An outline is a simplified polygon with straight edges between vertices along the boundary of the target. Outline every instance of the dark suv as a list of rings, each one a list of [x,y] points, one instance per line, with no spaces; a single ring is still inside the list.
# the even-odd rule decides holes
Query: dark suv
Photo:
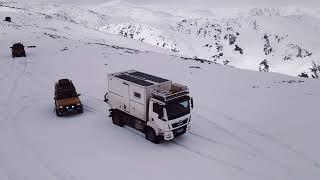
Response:
[[[12,56],[13,58],[18,57],[26,57],[26,53],[24,47],[24,45],[20,43],[17,43],[15,44],[11,47],[12,51]]]
[[[55,97],[54,95],[55,105],[56,114],[59,118],[60,117],[67,114],[82,113],[83,113],[83,106],[79,98],[80,94],[77,94],[75,87],[70,79],[62,79],[55,83]]]

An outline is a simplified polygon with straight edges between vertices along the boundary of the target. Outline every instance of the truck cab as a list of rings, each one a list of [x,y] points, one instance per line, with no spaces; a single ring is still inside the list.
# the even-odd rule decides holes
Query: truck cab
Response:
[[[193,102],[187,87],[159,77],[133,70],[121,72],[108,75],[108,91],[105,97],[105,101],[110,105],[110,115],[114,124],[122,127],[122,126],[126,125],[144,133],[147,140],[148,140],[154,143],[159,143],[163,140],[170,140],[183,134],[184,134],[190,130],[191,110],[193,107]]]
[[[190,130],[191,110],[193,106],[192,98],[190,98],[189,93],[187,87],[180,85],[176,84],[172,84],[172,86],[170,90],[164,89],[160,89],[153,91],[150,99],[149,106],[149,120],[151,119],[148,124],[158,130],[157,134],[163,136],[164,140],[170,140],[183,134]],[[156,123],[156,126],[152,125]]]

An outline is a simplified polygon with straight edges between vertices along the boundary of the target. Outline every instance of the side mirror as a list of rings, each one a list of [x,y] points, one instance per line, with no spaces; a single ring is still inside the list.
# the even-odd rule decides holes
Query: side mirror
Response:
[[[104,96],[104,102],[108,103],[108,91]]]
[[[191,96],[190,101],[191,105],[191,109],[193,109],[194,108],[193,99]]]
[[[81,94],[77,94],[77,96],[81,96]]]

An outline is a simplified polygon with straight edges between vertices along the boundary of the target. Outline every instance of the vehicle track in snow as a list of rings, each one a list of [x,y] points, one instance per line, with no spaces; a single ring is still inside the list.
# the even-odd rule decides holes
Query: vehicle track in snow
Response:
[[[23,114],[27,109],[32,107],[25,105],[30,103],[27,101],[35,101],[36,99],[29,96],[20,96],[18,101],[15,100],[19,97],[16,96],[21,79],[25,77],[28,67],[28,59],[21,59],[14,59],[10,66],[10,70],[4,77],[1,81],[5,80],[9,80],[13,79],[10,85],[9,90],[5,104],[6,104],[4,120],[1,123],[2,128],[10,129],[9,136],[12,138],[10,144],[15,147],[19,147],[19,149],[23,149],[25,155],[29,158],[30,156],[33,158],[32,163],[39,165],[47,170],[48,174],[56,180],[79,180],[67,170],[63,168],[57,168],[53,166],[46,160],[41,155],[26,139],[22,132],[15,129],[21,125],[17,121],[17,116]],[[28,177],[23,175],[18,175],[14,174],[16,166],[9,166],[10,163],[4,159],[0,156],[2,164],[4,163],[5,167],[10,167],[5,173],[9,180],[20,180],[21,178],[25,179],[29,179]],[[18,60],[23,60],[23,62],[18,62]],[[14,106],[16,108],[11,108]],[[42,98],[37,99],[41,100]]]
[[[28,141],[26,137],[23,133],[23,129],[18,130],[17,127],[21,127],[17,117],[19,115],[21,115],[28,109],[32,107],[25,105],[18,108],[15,112],[11,112],[12,116],[10,116],[10,122],[12,123],[8,124],[13,127],[9,128],[14,130],[12,132],[16,140],[15,142],[18,143],[18,146],[21,146],[25,153],[32,156],[35,162],[38,162],[41,167],[45,168],[50,176],[57,180],[79,180],[71,173],[65,168],[58,167],[54,165],[47,159]],[[36,98],[32,98],[28,96],[25,96],[27,97],[21,99],[21,104],[29,104],[28,101],[38,102],[42,100],[43,99],[39,97],[37,101]]]
[[[189,152],[204,159],[220,164],[224,166],[232,169],[245,174],[254,178],[264,179],[260,174],[256,174],[252,172],[251,172],[245,168],[237,165],[231,162],[213,156],[203,151],[201,151],[182,143],[177,140],[172,140],[172,143]]]
[[[83,99],[81,100],[84,108],[87,111],[93,113],[103,113],[109,109],[105,108],[106,103],[101,99],[99,99],[93,96],[85,94],[83,94]]]
[[[238,135],[236,133],[232,132],[226,128],[213,121],[212,121],[200,114],[195,112],[192,113],[195,114],[199,117],[199,120],[203,121],[212,126],[213,126],[216,130],[221,131],[227,135],[231,137],[237,141],[247,146],[252,149],[255,153],[262,153],[263,151],[263,150],[250,143],[246,140]],[[211,116],[214,117],[216,116]]]
[[[195,112],[192,114],[196,114],[196,115],[201,118],[199,120],[207,122],[208,124],[213,126],[216,129],[223,132],[227,135],[233,138],[237,141],[253,149],[254,150],[255,158],[260,159],[267,163],[271,163],[273,165],[278,167],[282,169],[284,173],[293,179],[294,179],[294,176],[292,175],[293,171],[286,165],[282,163],[277,159],[276,159],[272,156],[264,151],[264,150],[260,148],[256,145],[249,142],[234,132],[233,132],[213,121],[211,121],[205,117]],[[212,115],[212,117],[215,117],[215,115]],[[248,132],[248,129],[246,129],[246,132]]]
[[[259,156],[259,154],[255,152],[248,151],[236,146],[222,142],[218,141],[214,139],[200,134],[196,132],[191,131],[191,132],[187,134],[190,135],[203,141],[205,141],[215,145],[221,146],[228,149],[232,151],[239,152],[246,155],[250,156],[255,157]]]
[[[235,118],[228,115],[229,114],[222,113],[220,112],[226,119],[235,123],[244,128],[248,129],[248,131],[247,132],[251,134],[256,136],[273,143],[284,149],[285,149],[289,152],[294,154],[301,158],[305,161],[309,163],[313,166],[320,169],[320,165],[319,161],[309,157],[309,156],[302,152],[298,150],[294,147],[273,136],[255,128],[254,128],[248,124]]]
[[[11,148],[18,149],[23,149],[23,156],[25,156],[21,160],[26,160],[31,164],[38,166],[38,169],[43,168],[46,170],[49,176],[47,177],[52,177],[56,180],[75,180],[77,179],[65,178],[65,174],[61,174],[59,171],[54,169],[47,161],[43,159],[41,154],[27,141],[21,130],[15,129],[21,125],[17,121],[17,116],[22,114],[30,107],[25,105],[26,106],[22,106],[14,111],[10,111],[9,116],[6,117],[5,122],[2,123],[2,128],[10,129],[10,131],[7,135],[11,137],[9,144]],[[6,157],[0,156],[1,162],[6,168],[7,166],[6,174],[10,180],[31,179],[26,175],[19,175],[15,173],[17,167],[13,164],[11,164],[9,160],[3,159]],[[7,153],[1,153],[2,155]],[[41,171],[42,173],[45,171]]]
[[[5,80],[10,74],[10,72],[12,72],[14,64],[14,61],[6,61],[9,63],[5,63],[10,65],[7,65],[11,67],[0,77],[0,81]]]
[[[11,87],[9,91],[9,94],[6,102],[10,105],[14,96],[16,92],[16,90],[19,84],[20,79],[24,76],[27,70],[28,64],[27,59],[25,59],[24,63],[23,61],[23,66],[21,72],[19,73],[18,74],[14,79]],[[12,73],[15,71],[10,72]]]
[[[272,143],[281,148],[289,153],[295,154],[297,158],[298,157],[302,159],[313,167],[316,168],[320,168],[319,163],[319,162],[310,158],[302,152],[298,151],[293,147],[287,144],[271,135],[265,133],[252,127],[252,126],[229,115],[225,113],[214,110],[209,111],[214,112],[221,115],[227,120],[231,122],[239,127],[243,130],[249,135],[257,137],[262,140],[261,142],[267,141]],[[293,179],[298,178],[293,175],[297,172],[291,169],[291,168],[288,164],[284,164],[281,160],[277,158],[272,154],[268,153],[260,148],[258,148],[258,146],[251,143],[246,143],[255,148],[259,154],[259,158],[263,159],[267,162],[271,163],[275,166],[277,166],[283,169],[283,170],[287,175]],[[196,113],[197,115],[202,116],[201,120],[204,120],[213,125],[216,126],[217,122],[213,122],[199,114]],[[229,131],[237,137],[238,135],[228,130],[225,127],[221,126],[225,130]],[[213,117],[217,116],[215,115],[211,113],[210,113]],[[226,133],[229,134],[231,133]]]

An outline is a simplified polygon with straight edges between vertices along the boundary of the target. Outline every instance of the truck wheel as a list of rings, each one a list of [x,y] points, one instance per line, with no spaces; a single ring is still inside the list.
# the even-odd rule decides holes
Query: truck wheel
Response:
[[[62,113],[58,110],[56,108],[56,114],[58,117],[62,117]]]
[[[153,142],[151,143],[159,144],[161,140],[162,139],[158,136],[157,136],[155,132],[152,128],[148,127],[147,129],[146,127],[145,133],[145,137],[147,140]]]
[[[118,126],[123,127],[124,125],[121,119],[120,113],[114,112],[112,114],[112,118],[113,124],[114,124]]]

